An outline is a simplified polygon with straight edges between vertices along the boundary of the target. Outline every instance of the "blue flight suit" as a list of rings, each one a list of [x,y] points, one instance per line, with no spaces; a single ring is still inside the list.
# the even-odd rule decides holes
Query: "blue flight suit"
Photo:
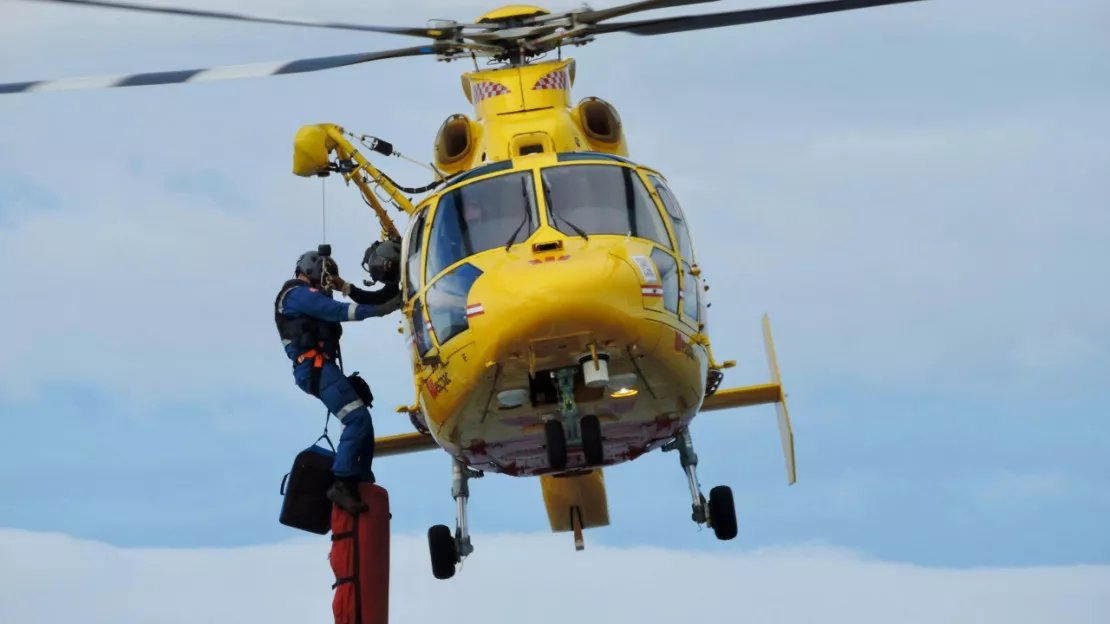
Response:
[[[341,323],[385,315],[397,308],[367,303],[343,303],[336,301],[317,288],[302,280],[289,280],[276,301],[275,309],[281,334],[283,321],[315,319],[324,339],[316,343],[316,347],[308,347],[289,335],[282,335],[285,352],[292,361],[295,383],[306,393],[318,397],[343,425],[332,472],[339,478],[357,478],[373,482],[372,464],[375,447],[374,428],[367,404],[335,362],[339,352],[339,339],[342,333]],[[381,292],[368,293],[363,291],[358,294],[377,295]],[[319,377],[314,380],[314,371]]]

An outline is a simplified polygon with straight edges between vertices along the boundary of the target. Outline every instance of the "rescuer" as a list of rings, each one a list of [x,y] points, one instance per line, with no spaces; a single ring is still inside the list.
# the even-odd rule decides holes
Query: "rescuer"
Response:
[[[387,283],[378,291],[367,291],[355,288],[338,277],[338,267],[330,255],[330,247],[322,244],[317,251],[306,252],[298,259],[294,278],[285,282],[275,300],[275,321],[285,352],[293,362],[293,373],[296,384],[305,392],[320,399],[343,426],[332,470],[337,479],[327,493],[328,499],[351,514],[367,511],[367,506],[359,497],[357,483],[361,481],[373,482],[372,464],[374,449],[374,428],[369,410],[373,398],[367,383],[356,375],[346,376],[337,364],[343,322],[386,316],[401,307],[402,296],[396,283]],[[354,302],[347,304],[334,300],[331,293],[336,286]]]

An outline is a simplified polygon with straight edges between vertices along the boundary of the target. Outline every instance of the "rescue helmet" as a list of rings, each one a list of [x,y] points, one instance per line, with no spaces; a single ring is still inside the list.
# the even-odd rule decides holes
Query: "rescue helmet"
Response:
[[[384,241],[375,241],[365,252],[362,266],[375,282],[380,282],[390,284],[396,284],[400,282],[401,259],[401,240],[396,238],[391,238]]]
[[[334,260],[329,257],[323,256],[316,250],[304,252],[298,259],[295,272],[295,276],[304,275],[314,284],[321,284],[324,277],[325,269],[325,261],[327,264],[327,273],[332,274],[338,274],[338,268]]]

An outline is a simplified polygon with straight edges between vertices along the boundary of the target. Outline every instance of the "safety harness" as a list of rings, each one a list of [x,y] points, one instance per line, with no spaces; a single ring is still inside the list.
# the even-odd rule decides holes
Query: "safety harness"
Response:
[[[322,369],[324,361],[331,358],[322,350],[322,342],[319,348],[314,348],[307,351],[298,356],[295,361],[296,365],[299,365],[311,358],[313,361],[313,367],[310,374],[310,393],[319,399],[319,387],[322,374]]]

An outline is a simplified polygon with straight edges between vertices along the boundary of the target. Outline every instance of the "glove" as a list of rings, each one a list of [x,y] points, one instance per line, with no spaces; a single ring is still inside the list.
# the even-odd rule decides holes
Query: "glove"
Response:
[[[379,306],[379,316],[385,316],[393,312],[402,308],[403,304],[403,295],[399,291],[394,297]]]

